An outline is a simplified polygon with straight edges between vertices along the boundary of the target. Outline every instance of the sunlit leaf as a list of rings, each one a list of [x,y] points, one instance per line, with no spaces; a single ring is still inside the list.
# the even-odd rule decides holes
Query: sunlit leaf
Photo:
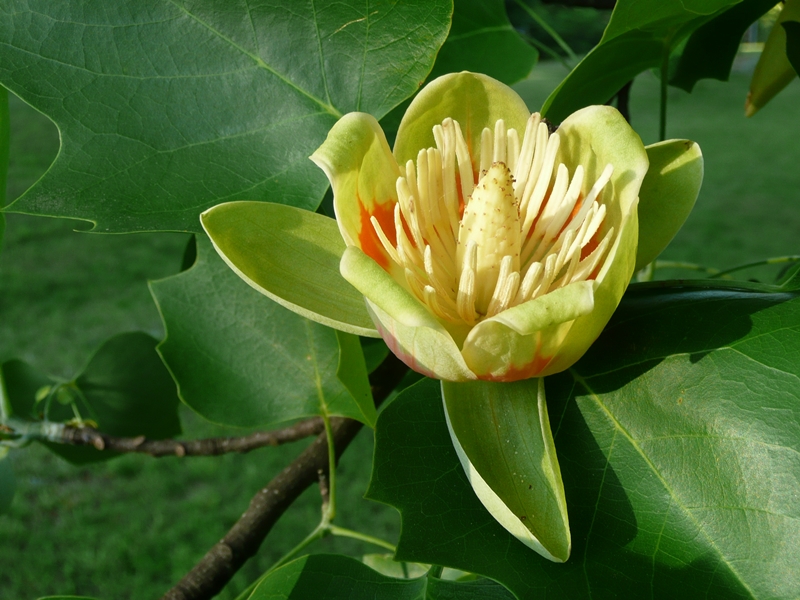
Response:
[[[324,177],[307,159],[340,115],[357,109],[381,117],[418,88],[430,69],[449,28],[451,1],[433,0],[316,3],[312,0],[280,0],[273,2],[246,2],[242,0],[153,0],[131,4],[76,0],[50,3],[22,0],[0,7],[0,82],[57,123],[63,148],[45,177],[13,204],[13,211],[93,220],[99,231],[199,230],[198,215],[214,203],[241,199],[270,200],[314,209],[328,186]]]
[[[557,124],[573,112],[588,105],[605,103],[630,80],[643,71],[660,66],[669,55],[691,32],[731,6],[738,4],[742,0],[694,0],[689,11],[682,0],[618,0],[615,8],[601,41],[573,70],[545,102],[541,112]]]

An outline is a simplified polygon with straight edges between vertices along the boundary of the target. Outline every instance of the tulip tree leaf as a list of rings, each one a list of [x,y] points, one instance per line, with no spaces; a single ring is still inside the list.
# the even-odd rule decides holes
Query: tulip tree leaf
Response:
[[[199,230],[197,216],[206,208],[223,200],[268,199],[314,209],[328,187],[324,175],[307,159],[340,115],[350,111],[370,112],[379,118],[416,90],[429,71],[450,25],[451,0],[429,0],[319,3],[312,0],[277,0],[273,2],[246,2],[242,0],[152,0],[131,4],[76,0],[48,3],[24,0],[0,7],[0,82],[57,123],[63,145],[53,166],[39,182],[13,204],[13,211],[83,219],[94,222],[99,231]]]
[[[404,520],[396,560],[445,565],[485,575],[505,585],[520,598],[632,598],[792,598],[800,596],[800,516],[796,499],[800,488],[800,293],[762,293],[732,289],[666,288],[660,283],[631,288],[602,336],[572,369],[546,379],[548,406],[566,494],[573,544],[572,557],[563,566],[548,562],[515,540],[484,510],[470,488],[448,436],[437,383],[427,380],[407,390],[382,411],[376,431],[376,449],[369,497],[398,507]]]
[[[697,0],[691,3],[691,10],[687,10],[682,0],[618,0],[608,25],[600,42],[572,71],[545,101],[541,112],[557,124],[577,110],[586,106],[605,103],[626,83],[645,70],[660,66],[664,58],[693,31],[723,11],[743,0]]]
[[[451,29],[438,55],[432,72],[429,79],[448,73],[459,72],[465,70],[486,74],[508,84],[515,83],[527,77],[538,60],[538,51],[526,43],[513,27],[508,18],[503,0],[454,0],[454,9]]]
[[[227,203],[214,207],[202,214],[201,220],[218,253],[235,272],[254,288],[284,306],[305,317],[331,327],[370,337],[377,337],[378,333],[367,311],[362,294],[343,278],[339,271],[339,263],[345,248],[345,243],[335,220],[319,214],[288,206],[250,201]]]
[[[157,340],[144,333],[135,332],[117,335],[109,339],[95,352],[82,372],[70,382],[58,382],[46,376],[22,361],[12,360],[3,364],[0,372],[13,416],[30,421],[41,421],[46,408],[48,421],[65,422],[75,420],[75,409],[83,419],[95,422],[99,430],[109,435],[131,437],[142,435],[152,439],[168,438],[182,432],[178,415],[178,398],[175,384],[156,351]],[[69,461],[78,464],[113,458],[115,453],[97,450],[91,447],[75,447],[44,441],[47,447]],[[52,396],[49,402],[45,398],[37,403],[37,393],[49,386]]]
[[[690,92],[698,80],[709,78],[725,81],[729,78],[734,59],[739,50],[740,43],[747,28],[776,4],[771,0],[744,0],[739,4],[735,5],[696,29],[689,37],[670,79],[670,84]]]
[[[260,426],[323,413],[350,417],[370,425],[375,422],[375,410],[366,380],[366,368],[359,344],[329,328],[310,321],[286,309],[249,287],[219,258],[206,237],[197,239],[198,258],[191,268],[175,276],[151,283],[151,289],[162,316],[168,334],[158,349],[177,382],[182,400],[197,412],[211,421],[231,426]],[[348,370],[344,383],[337,376],[341,369]],[[339,336],[345,341],[340,352]]]
[[[782,24],[786,32],[787,57],[797,73],[800,74],[800,23],[793,21],[787,21]]]
[[[503,0],[454,0],[452,25],[427,81],[448,73],[457,73],[465,70],[485,74],[509,85],[520,81],[528,76],[538,60],[538,51],[527,44],[514,28],[507,16]],[[412,99],[407,99],[381,120],[381,126],[391,144],[401,120]]]
[[[300,558],[270,573],[249,596],[249,600],[315,600],[322,598],[329,600],[448,600],[456,598],[460,600],[511,600],[511,594],[496,583],[486,580],[463,582],[448,581],[425,576],[414,579],[396,579],[378,573],[357,560],[346,556],[317,554]]]

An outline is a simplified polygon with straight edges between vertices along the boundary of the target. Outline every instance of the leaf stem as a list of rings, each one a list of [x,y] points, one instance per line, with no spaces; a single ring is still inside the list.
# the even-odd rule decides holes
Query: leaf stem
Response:
[[[554,59],[559,61],[566,69],[567,71],[571,71],[572,67],[563,56],[556,52],[548,46],[531,36],[524,34],[520,35],[530,44]]]
[[[336,514],[336,459],[334,439],[329,416],[326,411],[323,411],[322,417],[326,434],[328,450],[328,501],[326,506],[323,506],[323,521],[326,527],[332,522]]]
[[[329,533],[335,536],[351,538],[375,545],[396,553],[396,546],[384,540],[367,534],[333,525],[329,525]]]
[[[661,269],[668,268],[689,270],[700,271],[712,276],[716,276],[720,273],[719,269],[708,267],[694,263],[678,261],[665,261],[659,260],[654,263],[654,269]]]
[[[577,57],[575,53],[567,43],[545,20],[526,4],[520,0],[514,0],[517,5],[521,8],[541,27],[542,27],[567,55],[570,60],[577,61]]]
[[[443,566],[437,565],[431,565],[431,566],[427,574],[428,577],[441,578],[443,571]]]
[[[757,266],[776,264],[789,263],[800,261],[800,255],[789,255],[765,259],[744,264],[718,272],[710,276],[711,279],[722,278],[734,272]]]

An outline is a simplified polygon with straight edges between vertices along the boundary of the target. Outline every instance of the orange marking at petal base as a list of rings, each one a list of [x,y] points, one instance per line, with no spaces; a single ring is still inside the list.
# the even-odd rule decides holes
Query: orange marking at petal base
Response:
[[[396,245],[396,233],[394,223],[394,200],[389,200],[381,204],[373,200],[373,208],[370,213],[359,196],[358,201],[360,216],[360,228],[358,239],[361,250],[373,259],[385,270],[389,271],[390,260],[371,222],[372,215],[376,218],[386,236],[392,245]]]
[[[581,253],[580,260],[583,260],[587,257],[596,249],[599,244],[599,229],[583,248],[582,247]]]
[[[512,365],[508,371],[502,375],[498,376],[488,375],[480,376],[479,379],[497,382],[510,382],[528,379],[538,376],[550,363],[554,357],[544,357],[537,354],[528,365],[518,366]]]

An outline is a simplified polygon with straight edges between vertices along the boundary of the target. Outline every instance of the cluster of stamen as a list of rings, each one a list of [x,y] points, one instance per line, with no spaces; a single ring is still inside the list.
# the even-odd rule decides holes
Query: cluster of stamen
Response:
[[[582,192],[585,169],[579,164],[571,175],[564,163],[555,165],[560,142],[558,132],[551,133],[537,112],[529,118],[521,145],[516,129],[506,129],[504,121],[498,119],[493,133],[488,127],[482,133],[478,179],[474,175],[470,153],[458,123],[449,118],[433,128],[436,147],[420,150],[416,161],[407,161],[405,176],[397,179],[398,203],[394,206],[395,243],[391,243],[375,217],[370,220],[389,257],[404,270],[407,287],[439,317],[449,322],[473,324],[507,309],[572,283],[594,277],[606,256],[614,235],[614,227],[608,228],[600,241],[596,240],[607,210],[599,198],[614,169],[609,163],[584,198]]]

